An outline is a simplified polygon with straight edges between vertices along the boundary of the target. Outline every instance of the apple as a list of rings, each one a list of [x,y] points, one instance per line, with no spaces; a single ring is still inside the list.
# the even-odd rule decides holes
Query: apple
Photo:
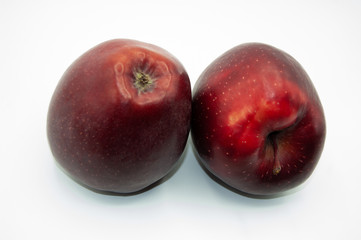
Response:
[[[72,63],[60,80],[52,97],[48,111],[47,128],[48,139],[51,150],[58,164],[68,175],[81,184],[95,191],[125,194],[139,192],[166,176],[178,162],[185,147],[190,127],[191,103],[191,89],[188,75],[181,63],[171,54],[157,46],[133,40],[123,39],[115,39],[99,44],[85,53]]]
[[[326,128],[324,113],[319,97],[308,75],[299,63],[287,53],[269,45],[258,43],[245,43],[231,49],[219,57],[207,67],[196,82],[193,93],[191,129],[192,139],[199,161],[204,168],[224,185],[240,193],[252,196],[276,196],[303,183],[313,172],[318,162],[324,145]]]

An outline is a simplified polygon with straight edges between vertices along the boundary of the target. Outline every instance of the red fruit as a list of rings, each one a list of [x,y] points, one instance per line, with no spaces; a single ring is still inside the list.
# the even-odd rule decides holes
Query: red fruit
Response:
[[[49,107],[47,129],[49,142],[53,155],[62,168],[77,181],[90,188],[96,190],[120,193],[131,193],[139,191],[161,179],[171,170],[181,156],[185,146],[190,127],[191,97],[190,81],[186,72],[181,63],[166,51],[156,46],[132,40],[121,40],[117,39],[105,42],[89,50],[74,62],[63,75],[54,93]]]
[[[228,51],[211,63],[201,75],[194,88],[191,129],[194,146],[204,167],[226,184],[242,192],[254,195],[273,195],[295,187],[302,183],[311,175],[317,164],[323,148],[326,130],[323,109],[316,91],[310,79],[299,63],[287,53],[268,45],[256,43],[249,43],[240,45]]]

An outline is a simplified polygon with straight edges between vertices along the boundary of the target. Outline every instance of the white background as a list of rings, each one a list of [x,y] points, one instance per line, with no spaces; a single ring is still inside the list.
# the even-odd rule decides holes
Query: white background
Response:
[[[361,115],[360,111],[361,95],[361,1],[221,1],[98,1],[0,1],[0,207],[0,239],[248,239],[361,239]],[[252,41],[268,43],[289,53],[301,63],[311,77],[323,103],[327,122],[327,138],[323,154],[313,175],[300,189],[285,196],[273,199],[252,199],[227,190],[209,178],[196,161],[191,146],[187,146],[183,164],[169,180],[145,193],[128,197],[101,195],[84,188],[67,177],[56,165],[49,148],[46,136],[46,120],[48,104],[59,79],[67,67],[82,53],[99,43],[114,38],[131,38],[155,44],[169,51],[181,61],[187,70],[193,85],[204,68],[223,52],[238,44]]]

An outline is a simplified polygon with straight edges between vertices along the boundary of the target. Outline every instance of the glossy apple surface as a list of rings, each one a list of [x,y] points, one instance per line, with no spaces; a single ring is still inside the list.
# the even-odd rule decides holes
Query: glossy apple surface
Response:
[[[316,91],[309,77],[301,66],[293,57],[278,49],[268,45],[257,43],[249,43],[240,45],[226,52],[209,65],[201,75],[195,85],[193,94],[191,131],[194,146],[201,162],[207,170],[227,185],[241,192],[253,195],[275,195],[300,185],[311,175],[317,164],[323,148],[326,130],[323,109]]]
[[[119,193],[133,193],[141,190],[161,179],[170,171],[179,159],[184,149],[190,128],[191,100],[190,81],[184,68],[178,60],[166,51],[156,46],[132,40],[117,39],[102,43],[89,50],[75,61],[66,71],[57,86],[50,103],[48,114],[47,131],[49,143],[53,154],[60,166],[72,177],[80,183],[94,190]]]

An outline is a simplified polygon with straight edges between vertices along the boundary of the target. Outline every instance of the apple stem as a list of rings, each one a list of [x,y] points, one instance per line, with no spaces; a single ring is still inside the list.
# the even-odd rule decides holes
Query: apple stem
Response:
[[[274,165],[273,168],[273,173],[274,175],[278,175],[278,174],[281,170],[281,166],[279,161],[275,159]]]
[[[282,168],[280,162],[277,157],[276,158],[278,148],[277,145],[276,141],[275,137],[276,139],[276,134],[272,134],[271,137],[271,141],[273,146],[274,152],[273,161],[274,159],[273,164],[273,175],[278,175]]]

